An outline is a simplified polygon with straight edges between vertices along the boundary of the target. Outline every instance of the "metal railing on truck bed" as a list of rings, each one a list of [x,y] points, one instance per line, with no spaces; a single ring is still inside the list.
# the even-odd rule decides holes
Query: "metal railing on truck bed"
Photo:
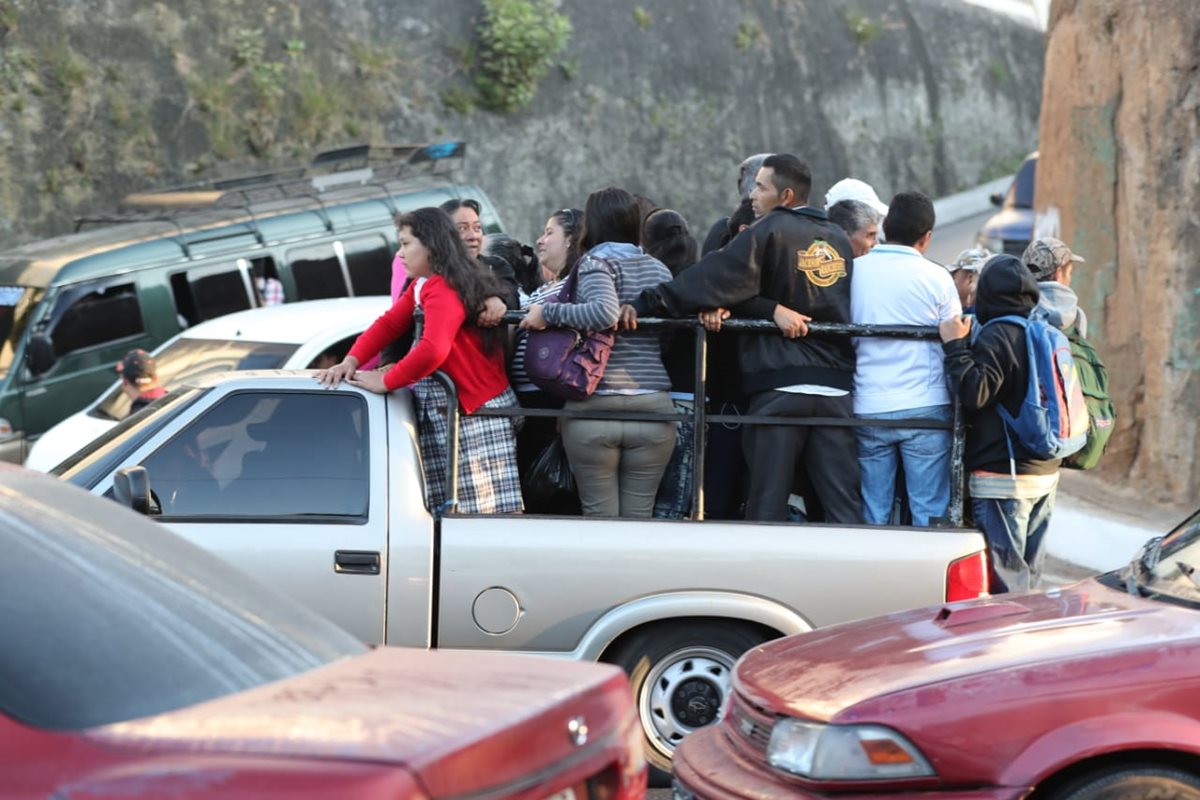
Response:
[[[692,329],[695,337],[694,392],[692,445],[693,451],[691,483],[691,520],[704,519],[704,455],[706,444],[705,430],[708,423],[808,427],[871,427],[951,430],[951,494],[947,522],[950,527],[962,527],[964,516],[963,456],[965,444],[965,429],[961,407],[956,398],[953,402],[953,417],[950,423],[926,419],[882,419],[708,414],[702,399],[706,397],[707,376],[706,372],[708,332],[696,318],[680,319],[643,318],[638,320],[638,330],[669,330]],[[514,417],[547,417],[657,422],[680,422],[690,417],[684,414],[522,408],[481,408],[469,416]],[[831,337],[878,337],[918,340],[940,340],[938,328],[930,326],[891,325],[870,325],[814,322],[808,322],[808,336]],[[447,423],[449,428],[447,501],[437,514],[453,510],[457,502],[459,409],[456,388],[448,375],[440,371],[433,376],[448,392]],[[723,322],[721,332],[729,331],[746,335],[780,335],[777,325],[767,320],[730,319]],[[509,311],[504,319],[508,323],[519,323],[525,312]],[[857,459],[857,452],[848,455]]]

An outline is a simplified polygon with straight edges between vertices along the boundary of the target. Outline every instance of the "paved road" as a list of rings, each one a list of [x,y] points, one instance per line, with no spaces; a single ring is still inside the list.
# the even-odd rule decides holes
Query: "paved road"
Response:
[[[927,256],[938,263],[945,264],[955,259],[959,252],[975,245],[976,234],[985,221],[996,211],[990,207],[987,211],[943,226],[939,225],[935,227],[934,235]]]

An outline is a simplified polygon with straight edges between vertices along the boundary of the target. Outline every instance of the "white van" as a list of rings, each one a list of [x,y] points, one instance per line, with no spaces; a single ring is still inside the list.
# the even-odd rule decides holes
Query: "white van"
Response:
[[[168,390],[203,375],[231,370],[317,368],[322,355],[340,362],[359,334],[390,307],[390,298],[385,295],[308,301],[261,308],[229,314],[188,328],[153,352],[160,381]],[[24,466],[46,472],[83,446],[111,428],[129,414],[131,399],[121,390],[119,377],[95,402],[46,431],[33,446]]]

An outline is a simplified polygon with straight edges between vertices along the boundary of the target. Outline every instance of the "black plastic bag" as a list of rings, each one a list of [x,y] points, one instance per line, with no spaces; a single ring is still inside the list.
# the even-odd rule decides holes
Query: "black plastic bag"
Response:
[[[574,479],[561,437],[556,436],[539,454],[525,476],[523,491],[527,506],[549,507],[578,506],[578,495]]]

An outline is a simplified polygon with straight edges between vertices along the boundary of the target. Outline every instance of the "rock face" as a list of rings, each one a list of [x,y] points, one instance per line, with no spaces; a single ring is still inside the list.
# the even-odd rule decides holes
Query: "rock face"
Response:
[[[884,196],[913,187],[937,196],[1008,173],[1035,143],[1042,75],[1042,36],[1038,30],[959,0],[662,0],[650,2],[566,0],[560,5],[575,31],[527,109],[506,116],[470,109],[468,51],[482,7],[480,0],[328,0],[319,4],[260,0],[0,1],[0,244],[63,232],[76,214],[106,211],[126,192],[296,162],[320,148],[367,140],[402,142],[462,138],[471,143],[464,176],[491,194],[513,234],[530,239],[553,209],[582,205],[588,191],[616,182],[684,213],[699,236],[736,203],[735,167],[748,153],[793,151],[812,163],[816,195],[847,174],[867,180]]]
[[[1054,0],[1047,45],[1036,196],[1040,225],[1059,228],[1061,237],[1088,262],[1075,269],[1072,283],[1089,318],[1089,334],[1108,367],[1120,423],[1100,471],[1103,477],[1129,482],[1146,501],[1195,507],[1200,491],[1200,148],[1200,5],[1193,0],[1156,0],[1152,3],[1129,3],[1122,0]]]

